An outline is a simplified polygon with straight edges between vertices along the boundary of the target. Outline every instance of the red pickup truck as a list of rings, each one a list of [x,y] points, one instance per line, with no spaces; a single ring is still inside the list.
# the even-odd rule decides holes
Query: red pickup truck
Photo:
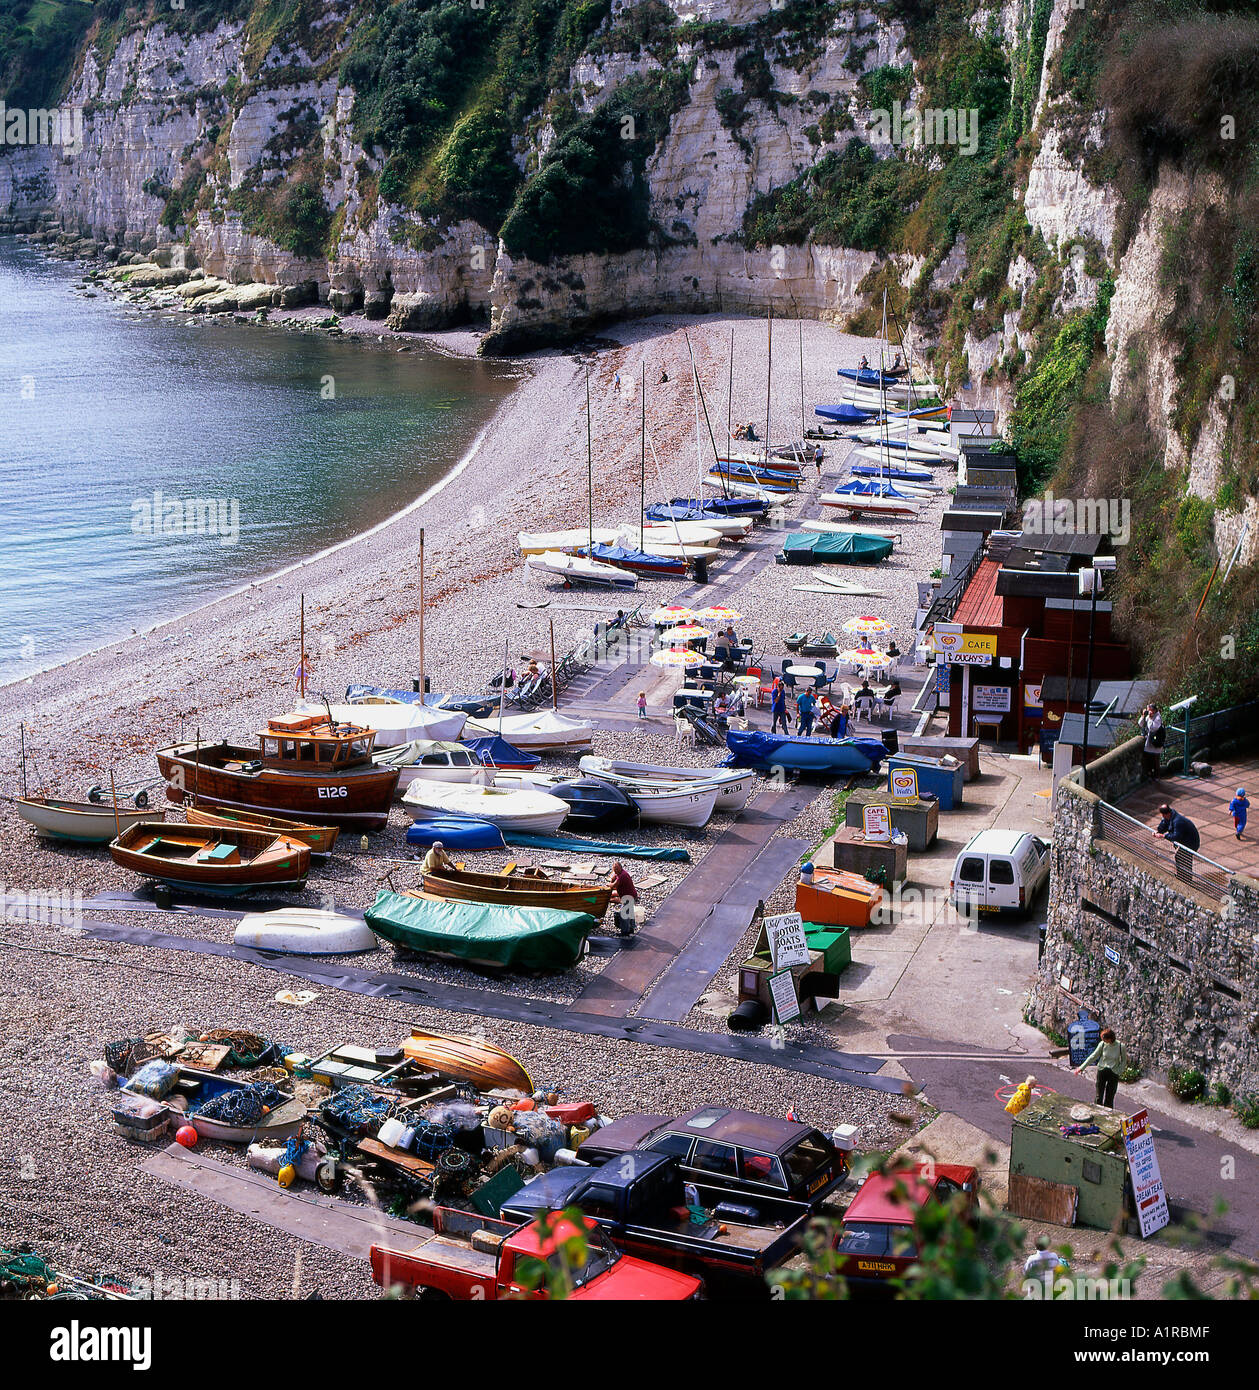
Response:
[[[557,1270],[564,1266],[560,1246],[577,1232],[574,1224],[555,1213],[547,1219],[551,1229],[544,1237],[539,1221],[520,1223],[496,1220],[449,1208],[434,1209],[434,1233],[407,1251],[373,1244],[370,1259],[374,1279],[384,1289],[407,1289],[423,1300],[483,1301],[512,1298],[549,1299],[544,1263]],[[625,1255],[614,1248],[595,1220],[585,1218],[586,1258],[582,1268],[569,1271],[573,1287],[569,1299],[613,1301],[683,1301],[703,1297],[702,1280]]]
[[[981,1178],[975,1167],[922,1161],[909,1166],[867,1176],[846,1210],[836,1246],[839,1257],[836,1270],[849,1284],[879,1286],[902,1275],[918,1259],[918,1244],[914,1223],[919,1212],[931,1202],[948,1202],[963,1193],[968,1212],[974,1213]]]

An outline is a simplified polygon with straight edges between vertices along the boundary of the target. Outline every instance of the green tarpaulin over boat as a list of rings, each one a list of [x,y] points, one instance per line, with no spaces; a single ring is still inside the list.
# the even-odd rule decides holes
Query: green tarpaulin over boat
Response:
[[[894,542],[885,538],[852,532],[832,533],[797,532],[786,537],[779,562],[790,564],[840,563],[856,564],[875,564],[891,554]]]
[[[381,890],[364,918],[375,933],[406,949],[448,956],[484,966],[537,970],[560,970],[569,968],[582,958],[586,938],[599,923],[591,914],[546,908],[514,907],[454,901],[433,901]]]

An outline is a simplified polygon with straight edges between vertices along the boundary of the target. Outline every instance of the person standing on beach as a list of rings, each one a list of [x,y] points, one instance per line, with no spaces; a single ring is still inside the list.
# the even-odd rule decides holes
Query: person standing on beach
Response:
[[[1160,776],[1161,753],[1165,743],[1166,733],[1158,706],[1152,704],[1145,709],[1139,719],[1138,724],[1145,736],[1142,754],[1142,770],[1145,777],[1152,780]]]
[[[1244,788],[1238,787],[1234,798],[1229,805],[1229,811],[1233,819],[1236,839],[1240,841],[1243,837],[1246,824],[1249,805]]]
[[[812,737],[813,725],[817,710],[817,701],[811,690],[807,689],[797,699],[798,718],[797,733],[804,737]]]
[[[1106,1028],[1101,1031],[1099,1044],[1080,1066],[1074,1069],[1077,1075],[1095,1062],[1099,1065],[1096,1076],[1096,1104],[1113,1110],[1116,1090],[1123,1071],[1127,1068],[1126,1051],[1117,1041],[1113,1029]]]
[[[790,729],[787,710],[786,692],[781,680],[775,677],[771,697],[771,710],[772,716],[771,733],[777,732],[780,721],[782,725],[782,732],[786,735],[790,735]]]
[[[638,718],[642,719],[647,719],[647,701],[645,691],[639,691],[637,699]]]

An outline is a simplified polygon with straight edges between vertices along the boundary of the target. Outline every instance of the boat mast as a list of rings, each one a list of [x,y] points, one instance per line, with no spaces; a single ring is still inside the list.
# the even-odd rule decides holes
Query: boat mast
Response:
[[[772,303],[767,309],[767,391],[766,414],[766,434],[764,444],[764,457],[768,465],[770,446],[770,417],[772,370]]]
[[[418,641],[420,706],[424,706],[425,682],[425,661],[424,638],[425,634],[424,549],[424,527],[419,529],[419,634]]]
[[[111,765],[110,774],[111,790],[116,830],[116,838],[121,837],[121,831],[114,771]]]
[[[21,770],[22,794],[23,799],[26,799],[28,794],[27,789],[26,763],[24,733],[24,723],[20,723]]]
[[[589,370],[587,367],[585,381],[586,399],[588,476],[588,556],[593,560],[593,479],[591,414]]]
[[[499,717],[499,737],[502,737],[505,696],[507,686],[509,657],[509,638],[505,637],[504,642],[504,664],[500,688]]]
[[[886,495],[887,477],[886,479],[887,454],[890,447],[888,429],[887,394],[884,367],[884,345],[887,329],[887,291],[885,287],[883,294],[883,310],[879,354],[879,383],[882,406],[882,432],[883,442],[880,451],[880,495]]]
[[[640,388],[641,402],[640,457],[640,526],[639,551],[644,552],[645,532],[645,468],[646,446],[645,401],[645,356],[641,364],[641,384]]]
[[[727,451],[732,451],[733,446],[732,423],[733,368],[734,343],[735,333],[733,324],[731,330],[731,345],[729,358],[728,379],[727,424]]]
[[[804,453],[806,434],[805,401],[804,366],[803,337],[803,322],[801,318],[798,322],[799,339],[800,377],[801,437],[801,462],[804,463]]]
[[[720,461],[717,455],[717,449],[702,384],[697,378],[699,402],[704,414],[706,428],[714,451],[715,465],[720,469]],[[730,496],[724,472],[720,478],[724,498]],[[694,360],[689,341],[689,335],[685,335],[694,371]],[[700,510],[703,511],[703,501],[702,496],[698,500],[700,504]]]
[[[300,597],[299,642],[299,666],[298,670],[299,686],[299,696],[301,701],[305,702],[305,654],[304,631],[304,592]]]
[[[558,690],[556,668],[554,626],[554,620],[552,616],[549,620],[550,634],[550,647],[551,663],[550,682],[552,686],[552,703],[554,712],[558,712]]]

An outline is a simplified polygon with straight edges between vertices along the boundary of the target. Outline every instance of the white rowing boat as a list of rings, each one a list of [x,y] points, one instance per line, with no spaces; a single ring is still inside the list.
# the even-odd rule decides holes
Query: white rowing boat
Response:
[[[539,790],[459,785],[437,782],[415,781],[402,797],[405,805],[425,811],[471,816],[487,821],[501,829],[544,835],[554,834],[568,816],[570,808],[565,801]]]
[[[19,817],[33,825],[39,837],[93,844],[109,844],[119,832],[141,822],[163,820],[163,809],[146,808],[138,810],[118,808],[117,817],[112,803],[83,803],[36,796],[19,798],[14,801]]]
[[[715,808],[717,813],[735,814],[743,808],[756,782],[754,771],[740,769],[672,767],[618,760],[589,755],[580,758],[581,772],[621,785],[637,799],[639,787],[661,787],[678,783],[692,788],[714,786],[718,793]]]
[[[467,725],[467,737],[488,737],[501,734],[502,738],[514,747],[536,753],[555,751],[576,751],[590,748],[594,724],[590,721],[573,719],[549,709],[540,712],[506,715],[500,720],[492,714],[481,720],[470,718]]]

